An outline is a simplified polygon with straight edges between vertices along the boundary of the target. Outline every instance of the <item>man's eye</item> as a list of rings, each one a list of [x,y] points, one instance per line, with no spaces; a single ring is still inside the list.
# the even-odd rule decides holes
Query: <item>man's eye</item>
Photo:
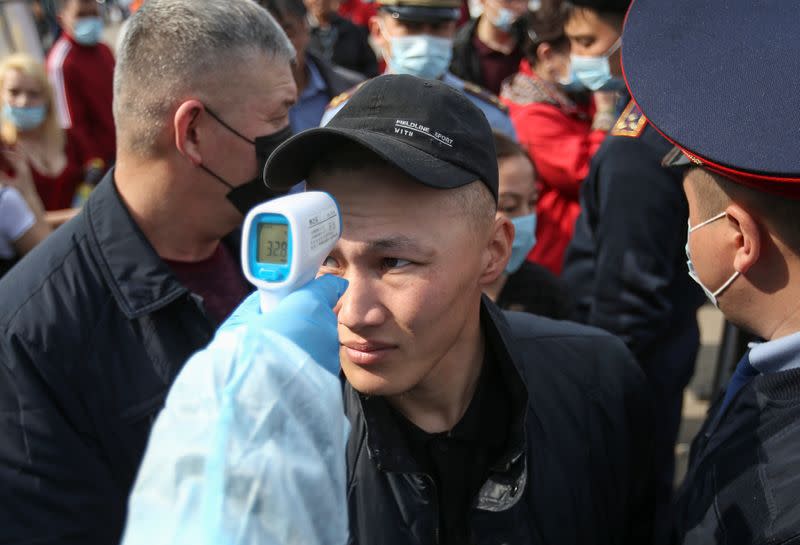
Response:
[[[411,264],[411,262],[407,260],[396,258],[383,258],[383,266],[387,269],[395,269],[404,267]]]
[[[335,269],[339,267],[339,265],[335,258],[331,257],[333,256],[328,256],[324,261],[321,266],[327,268]]]

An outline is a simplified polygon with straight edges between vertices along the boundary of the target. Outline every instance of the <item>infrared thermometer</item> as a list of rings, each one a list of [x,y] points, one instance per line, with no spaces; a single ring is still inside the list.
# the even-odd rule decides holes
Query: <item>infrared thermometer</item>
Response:
[[[266,202],[253,208],[247,215],[244,223],[241,253],[242,265],[246,278],[259,289],[262,313],[270,310],[285,296],[314,279],[320,267],[335,245],[341,235],[342,223],[338,205],[330,194],[323,192],[314,191],[289,195]]]

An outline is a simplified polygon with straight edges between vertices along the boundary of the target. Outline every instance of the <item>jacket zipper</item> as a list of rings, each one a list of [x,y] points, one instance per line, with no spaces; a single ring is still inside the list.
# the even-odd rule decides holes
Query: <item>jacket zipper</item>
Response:
[[[434,480],[431,476],[426,473],[422,473],[423,477],[429,483],[432,494],[432,503],[436,521],[433,540],[434,545],[439,545],[440,541],[440,518],[438,500],[438,489]]]

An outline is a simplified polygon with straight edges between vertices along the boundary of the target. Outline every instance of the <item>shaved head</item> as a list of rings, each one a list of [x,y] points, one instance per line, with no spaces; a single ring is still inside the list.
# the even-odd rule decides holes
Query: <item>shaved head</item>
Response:
[[[700,168],[694,168],[687,173],[686,181],[691,184],[698,201],[698,211],[705,217],[710,217],[723,211],[732,203],[738,204],[760,218],[770,230],[791,248],[800,256],[800,201],[768,193],[758,191],[733,181],[725,177]]]

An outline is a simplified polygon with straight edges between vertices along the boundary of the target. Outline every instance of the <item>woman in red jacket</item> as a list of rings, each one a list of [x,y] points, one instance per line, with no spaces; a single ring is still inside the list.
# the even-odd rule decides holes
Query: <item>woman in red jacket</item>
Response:
[[[564,32],[565,11],[559,9],[548,13],[541,10],[530,16],[525,60],[521,63],[520,72],[505,81],[500,96],[508,106],[519,141],[527,150],[534,163],[540,185],[540,197],[537,207],[537,244],[528,256],[530,261],[543,265],[555,274],[560,274],[566,248],[573,234],[574,224],[580,210],[579,199],[579,187],[588,173],[590,161],[615,121],[616,92],[600,91],[591,94],[585,91],[572,91],[573,84],[563,84],[570,78],[569,59],[569,42]]]

